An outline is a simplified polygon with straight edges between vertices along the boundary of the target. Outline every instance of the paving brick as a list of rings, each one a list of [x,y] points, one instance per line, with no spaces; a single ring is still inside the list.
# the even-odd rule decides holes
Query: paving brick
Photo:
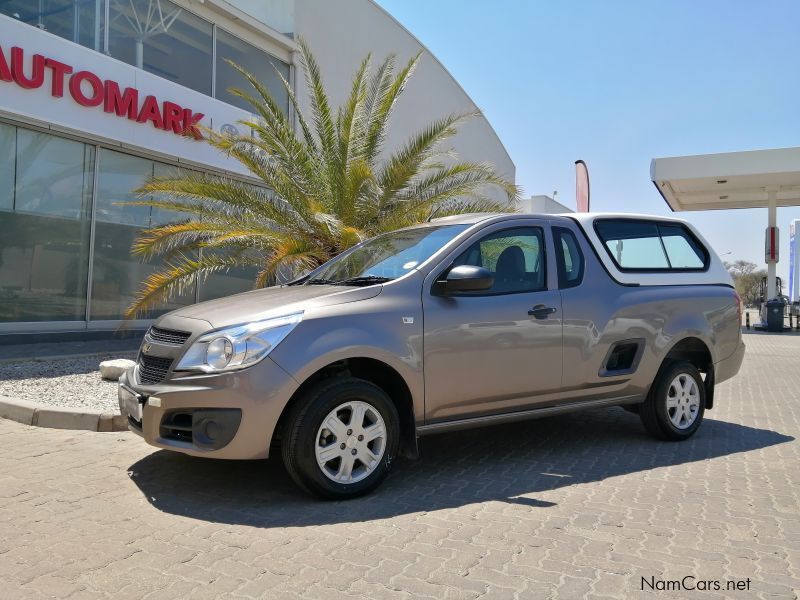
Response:
[[[419,462],[399,461],[385,485],[369,497],[338,503],[319,502],[298,493],[277,460],[248,463],[195,459],[149,448],[129,432],[103,433],[34,428],[0,419],[0,597],[17,598],[258,598],[442,598],[644,598],[641,579],[719,578],[752,581],[749,597],[796,600],[800,576],[800,337],[750,335],[742,375],[718,387],[715,406],[695,438],[680,444],[656,442],[645,435],[636,416],[619,409],[595,410],[530,422],[424,438]],[[659,593],[664,598],[724,599],[725,592],[671,592]]]

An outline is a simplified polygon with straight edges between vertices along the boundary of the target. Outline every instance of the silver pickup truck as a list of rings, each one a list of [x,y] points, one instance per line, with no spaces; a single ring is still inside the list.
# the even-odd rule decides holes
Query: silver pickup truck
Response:
[[[479,214],[444,218],[369,239],[292,283],[189,306],[161,316],[146,333],[136,365],[120,379],[119,402],[132,430],[154,446],[196,456],[232,459],[262,459],[279,448],[289,473],[307,491],[328,498],[348,498],[371,491],[384,479],[398,453],[415,458],[418,435],[545,416],[587,407],[622,406],[639,414],[646,429],[660,440],[689,439],[701,425],[704,411],[713,407],[715,384],[736,375],[742,362],[741,305],[726,269],[699,233],[685,221],[636,215],[590,214],[564,216]]]

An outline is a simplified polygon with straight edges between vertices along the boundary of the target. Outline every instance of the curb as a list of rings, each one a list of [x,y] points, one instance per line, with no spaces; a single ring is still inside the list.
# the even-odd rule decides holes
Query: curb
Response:
[[[28,425],[49,428],[103,432],[116,432],[128,430],[127,419],[120,414],[91,412],[84,412],[74,409],[46,406],[0,396],[0,417]]]

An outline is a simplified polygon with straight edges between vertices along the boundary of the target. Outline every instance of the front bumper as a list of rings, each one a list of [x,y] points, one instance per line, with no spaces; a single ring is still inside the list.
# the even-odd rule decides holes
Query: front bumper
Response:
[[[299,385],[288,373],[268,357],[258,364],[243,370],[222,374],[185,376],[168,380],[156,385],[143,385],[138,382],[135,368],[129,370],[120,377],[119,401],[121,413],[129,418],[129,429],[144,438],[146,442],[154,446],[191,455],[227,459],[259,459],[268,457],[270,442],[280,414]],[[140,415],[136,412],[135,401],[139,405]]]

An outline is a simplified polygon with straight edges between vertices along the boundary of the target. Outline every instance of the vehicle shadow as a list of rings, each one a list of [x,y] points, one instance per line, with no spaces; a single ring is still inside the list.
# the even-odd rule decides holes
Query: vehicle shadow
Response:
[[[156,451],[131,466],[128,474],[152,505],[162,511],[207,521],[271,528],[365,521],[490,501],[510,502],[543,509],[555,504],[536,498],[536,493],[661,467],[690,463],[764,448],[795,439],[773,431],[708,418],[693,439],[682,443],[659,442],[646,435],[637,416],[616,408],[594,410],[544,419],[427,437],[420,440],[422,458],[416,461],[398,460],[386,482],[369,497],[342,502],[323,502],[307,496],[296,487],[284,469],[279,455],[265,461],[227,461],[195,458],[166,451]]]

